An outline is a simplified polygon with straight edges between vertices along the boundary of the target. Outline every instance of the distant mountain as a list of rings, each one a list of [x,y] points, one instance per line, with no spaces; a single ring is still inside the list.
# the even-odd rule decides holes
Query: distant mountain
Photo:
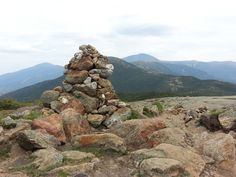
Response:
[[[22,88],[41,82],[47,80],[54,79],[62,75],[63,73],[63,67],[61,66],[51,64],[47,63],[43,63],[38,65],[22,70],[12,73],[5,74],[0,76],[0,95],[9,92]]]
[[[217,62],[208,62],[190,61],[178,61],[172,63],[184,65],[192,68],[201,70],[208,73],[210,75],[214,77],[215,79],[229,82],[236,83],[236,62],[229,61]]]
[[[169,73],[173,75],[184,76],[192,76],[197,78],[200,79],[204,80],[209,79],[215,79],[217,78],[213,76],[205,71],[198,68],[194,68],[190,66],[181,64],[177,62],[175,63],[162,61],[162,64],[168,68],[172,73]]]
[[[162,95],[196,96],[203,95],[236,95],[236,85],[228,83],[212,80],[200,80],[196,78],[187,76],[175,76],[163,74],[151,73],[132,64],[128,63],[123,60],[113,57],[109,57],[110,62],[114,65],[115,69],[113,74],[110,78],[115,89],[120,95],[126,93],[126,95],[130,93],[134,95],[144,95],[150,92],[149,97],[153,97],[157,94]],[[7,94],[0,98],[12,97],[20,101],[31,101],[39,98],[42,92],[48,89],[51,89],[56,86],[61,84],[64,77],[61,77],[56,79],[39,83]]]
[[[137,66],[150,72],[153,72],[167,74],[178,76],[191,76],[195,77],[199,79],[218,79],[226,81],[230,81],[228,80],[220,79],[220,77],[211,72],[208,72],[207,67],[205,68],[207,69],[201,69],[201,67],[194,67],[189,63],[180,62],[176,61],[177,62],[163,61],[159,60],[152,56],[145,54],[136,54],[138,55],[134,55],[123,58],[124,60]],[[151,58],[150,60],[148,59]]]
[[[158,59],[152,56],[147,54],[141,53],[142,54],[133,55],[123,58],[125,61],[130,62],[137,62],[141,61],[150,62],[154,62],[158,61]]]

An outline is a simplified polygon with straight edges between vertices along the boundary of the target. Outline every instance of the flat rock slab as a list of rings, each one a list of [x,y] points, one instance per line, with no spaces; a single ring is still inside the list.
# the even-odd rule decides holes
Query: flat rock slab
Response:
[[[186,148],[169,144],[165,144],[163,143],[151,149],[142,149],[131,153],[131,157],[136,167],[140,166],[144,160],[154,158],[162,158],[173,159],[180,162],[188,173],[192,176],[196,177],[200,176],[200,175],[204,169],[205,165],[205,162],[200,155]]]
[[[124,153],[126,150],[125,140],[116,135],[111,133],[102,133],[100,134],[91,134],[76,136],[72,139],[72,145],[79,148],[86,147],[91,147],[98,148],[104,150],[111,150]]]
[[[67,174],[69,174],[73,176],[76,176],[78,174],[90,172],[94,170],[94,163],[81,163],[83,164],[73,165],[68,165],[59,167],[54,169],[47,173],[50,175],[55,175],[61,172],[63,172]]]
[[[63,152],[62,153],[63,157],[64,155],[64,159],[67,159],[72,160],[78,162],[82,162],[91,161],[94,157],[95,159],[95,155],[91,153],[82,152],[78,151],[65,151]]]
[[[45,149],[51,147],[56,147],[60,145],[61,143],[53,136],[48,134],[37,132],[39,131],[30,130],[26,130],[24,131],[19,133],[18,138],[17,136],[17,141],[20,146],[24,149],[33,151],[39,149]]]
[[[132,148],[136,149],[139,148],[152,147],[152,144],[147,142],[149,141],[148,138],[152,133],[161,129],[166,128],[166,127],[165,123],[161,120],[157,118],[153,119],[142,119],[128,120],[124,122],[118,126],[112,128],[112,132],[125,139],[127,145]]]
[[[187,172],[186,172],[182,163],[178,161],[173,159],[163,158],[149,158],[151,159],[144,160],[140,165],[140,175],[143,177],[151,177],[155,176],[166,177],[171,177],[173,176],[178,177],[183,176],[187,176]]]
[[[63,124],[62,117],[58,114],[53,114],[49,116],[44,118],[36,119],[32,122],[32,128],[35,129],[39,129],[44,130],[49,134],[55,136],[59,141],[64,143],[66,142],[66,138],[65,133],[63,128]]]
[[[166,158],[169,158],[174,159],[179,161],[184,165],[186,170],[193,176],[200,176],[201,172],[203,171],[205,166],[205,162],[200,155],[186,148],[181,147],[163,143],[154,148],[160,151],[164,152]]]
[[[42,171],[47,170],[51,168],[54,168],[61,165],[63,161],[63,155],[58,151],[53,148],[49,148],[47,149],[43,149],[36,151],[31,156],[36,158],[33,163],[38,169]]]

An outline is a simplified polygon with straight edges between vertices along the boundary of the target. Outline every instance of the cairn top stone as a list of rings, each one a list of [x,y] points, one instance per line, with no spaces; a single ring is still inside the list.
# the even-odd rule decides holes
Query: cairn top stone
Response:
[[[113,65],[109,64],[108,61],[108,57],[101,55],[96,49],[96,48],[90,45],[83,45],[79,47],[79,51],[75,53],[73,58],[70,60],[69,64],[64,67],[68,70],[76,70],[80,71],[84,70],[89,71],[95,69],[97,70],[93,71],[94,72],[98,72],[98,74],[103,73],[110,73],[109,76],[110,76],[114,68]],[[104,70],[102,71],[96,71],[98,70]]]

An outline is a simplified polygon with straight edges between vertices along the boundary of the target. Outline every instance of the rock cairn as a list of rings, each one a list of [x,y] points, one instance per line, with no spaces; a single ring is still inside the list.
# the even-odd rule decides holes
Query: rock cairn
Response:
[[[119,100],[111,83],[107,78],[112,75],[114,68],[113,64],[109,64],[108,57],[101,55],[93,46],[89,45],[83,45],[79,47],[80,51],[74,54],[73,58],[70,61],[65,67],[65,79],[62,83],[63,87],[57,87],[53,90],[45,91],[41,97],[41,99],[44,105],[57,113],[61,113],[63,111],[68,108],[72,108],[78,113],[79,113],[85,117],[91,126],[96,128],[99,127],[109,128],[114,125],[128,118],[131,114],[131,110],[127,107],[126,103]]]
[[[105,105],[109,106],[108,105],[110,101],[118,98],[112,86],[111,82],[107,79],[113,72],[114,66],[108,63],[108,57],[101,55],[95,48],[90,45],[84,45],[79,48],[82,52],[75,53],[74,57],[70,60],[69,64],[65,66],[65,80],[63,84],[66,91],[71,92],[72,91],[75,96],[79,96],[76,92],[82,92],[87,95],[93,97],[97,98],[99,102],[98,107],[99,109]]]

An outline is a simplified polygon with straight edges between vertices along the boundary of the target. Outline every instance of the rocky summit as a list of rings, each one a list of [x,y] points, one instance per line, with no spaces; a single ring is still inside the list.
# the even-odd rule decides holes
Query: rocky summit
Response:
[[[107,57],[102,55],[92,45],[82,45],[65,67],[65,78],[62,85],[46,91],[41,96],[41,104],[34,106],[22,107],[15,110],[4,110],[0,112],[0,177],[236,177],[236,116],[236,97],[197,97],[193,98],[187,97],[162,98],[126,103],[119,99],[111,83],[108,79],[112,74],[115,68],[109,61]]]

